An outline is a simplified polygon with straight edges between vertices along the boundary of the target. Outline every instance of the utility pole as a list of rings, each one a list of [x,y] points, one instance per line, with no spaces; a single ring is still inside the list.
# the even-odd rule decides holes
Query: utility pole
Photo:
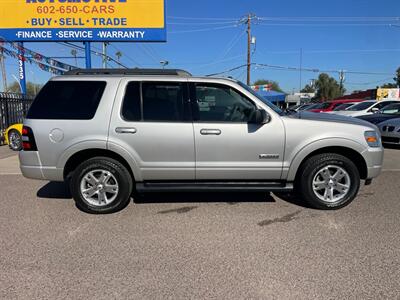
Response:
[[[247,22],[246,20],[247,26],[247,33],[248,37],[247,46],[247,85],[250,86],[251,82],[250,84],[251,77],[250,79],[251,67],[251,21],[253,17],[253,15],[249,13],[247,17]]]
[[[344,91],[343,90],[343,84],[345,80],[345,74],[344,70],[340,70],[339,75],[340,88],[340,92]]]
[[[254,14],[250,13],[248,13],[248,15],[244,17],[240,20],[240,24],[246,24],[247,26],[247,31],[246,29],[247,35],[247,85],[250,85],[251,83],[251,45],[256,43],[255,41],[255,37],[253,38],[251,34],[251,24],[252,20],[257,18]]]
[[[103,68],[106,69],[107,69],[108,56],[107,55],[107,48],[108,44],[107,42],[103,42],[102,55],[102,60]]]
[[[303,57],[302,52],[302,48],[300,48],[300,69],[299,73],[300,71],[299,86],[299,93],[301,93],[302,87],[302,55]]]
[[[3,81],[3,91],[6,92],[8,91],[7,80],[6,76],[5,63],[5,58],[2,47],[0,50],[0,65]]]

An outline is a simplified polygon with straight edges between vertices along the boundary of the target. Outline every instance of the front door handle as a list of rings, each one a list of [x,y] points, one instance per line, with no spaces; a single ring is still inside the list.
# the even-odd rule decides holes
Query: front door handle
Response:
[[[130,127],[117,127],[115,130],[116,133],[123,134],[135,134],[137,132],[136,128]]]
[[[201,135],[219,135],[221,134],[221,130],[217,129],[201,129],[200,132]]]

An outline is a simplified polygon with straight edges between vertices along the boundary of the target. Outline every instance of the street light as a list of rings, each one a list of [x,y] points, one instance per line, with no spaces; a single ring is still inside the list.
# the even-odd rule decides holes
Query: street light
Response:
[[[161,61],[160,62],[160,63],[163,69],[165,68],[165,66],[169,65],[169,61],[165,60]]]

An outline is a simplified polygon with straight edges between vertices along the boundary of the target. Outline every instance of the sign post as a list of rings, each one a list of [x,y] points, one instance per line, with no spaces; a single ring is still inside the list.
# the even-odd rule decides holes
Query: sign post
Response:
[[[90,42],[86,42],[84,43],[85,45],[85,57],[86,65],[86,69],[91,69],[92,66],[91,61],[91,47]]]
[[[24,95],[26,95],[27,90],[26,85],[26,81],[25,62],[25,58],[23,44],[24,43],[20,42],[18,44],[18,72],[19,84],[21,89],[21,93]]]

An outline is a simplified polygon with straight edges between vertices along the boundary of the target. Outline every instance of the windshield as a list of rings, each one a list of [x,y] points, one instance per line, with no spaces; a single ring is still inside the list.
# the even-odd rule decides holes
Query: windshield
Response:
[[[359,111],[367,109],[376,103],[377,102],[361,102],[359,103],[354,105],[347,110],[349,111]]]
[[[392,104],[388,105],[382,109],[381,113],[386,114],[399,114],[400,116],[400,104]]]
[[[320,109],[325,109],[327,108],[332,104],[328,102],[324,102],[322,103],[317,103],[313,105],[312,105],[305,110]]]
[[[308,110],[316,108],[318,105],[319,107],[319,103],[314,104],[310,105],[309,106],[304,109],[307,110]]]
[[[252,94],[273,110],[280,115],[282,115],[284,114],[282,110],[278,107],[272,103],[262,97],[256,92],[248,86],[245,84],[239,81],[237,83],[242,87]]]
[[[353,103],[343,103],[345,104],[341,104],[334,109],[334,111],[346,110],[347,108],[355,104]]]

